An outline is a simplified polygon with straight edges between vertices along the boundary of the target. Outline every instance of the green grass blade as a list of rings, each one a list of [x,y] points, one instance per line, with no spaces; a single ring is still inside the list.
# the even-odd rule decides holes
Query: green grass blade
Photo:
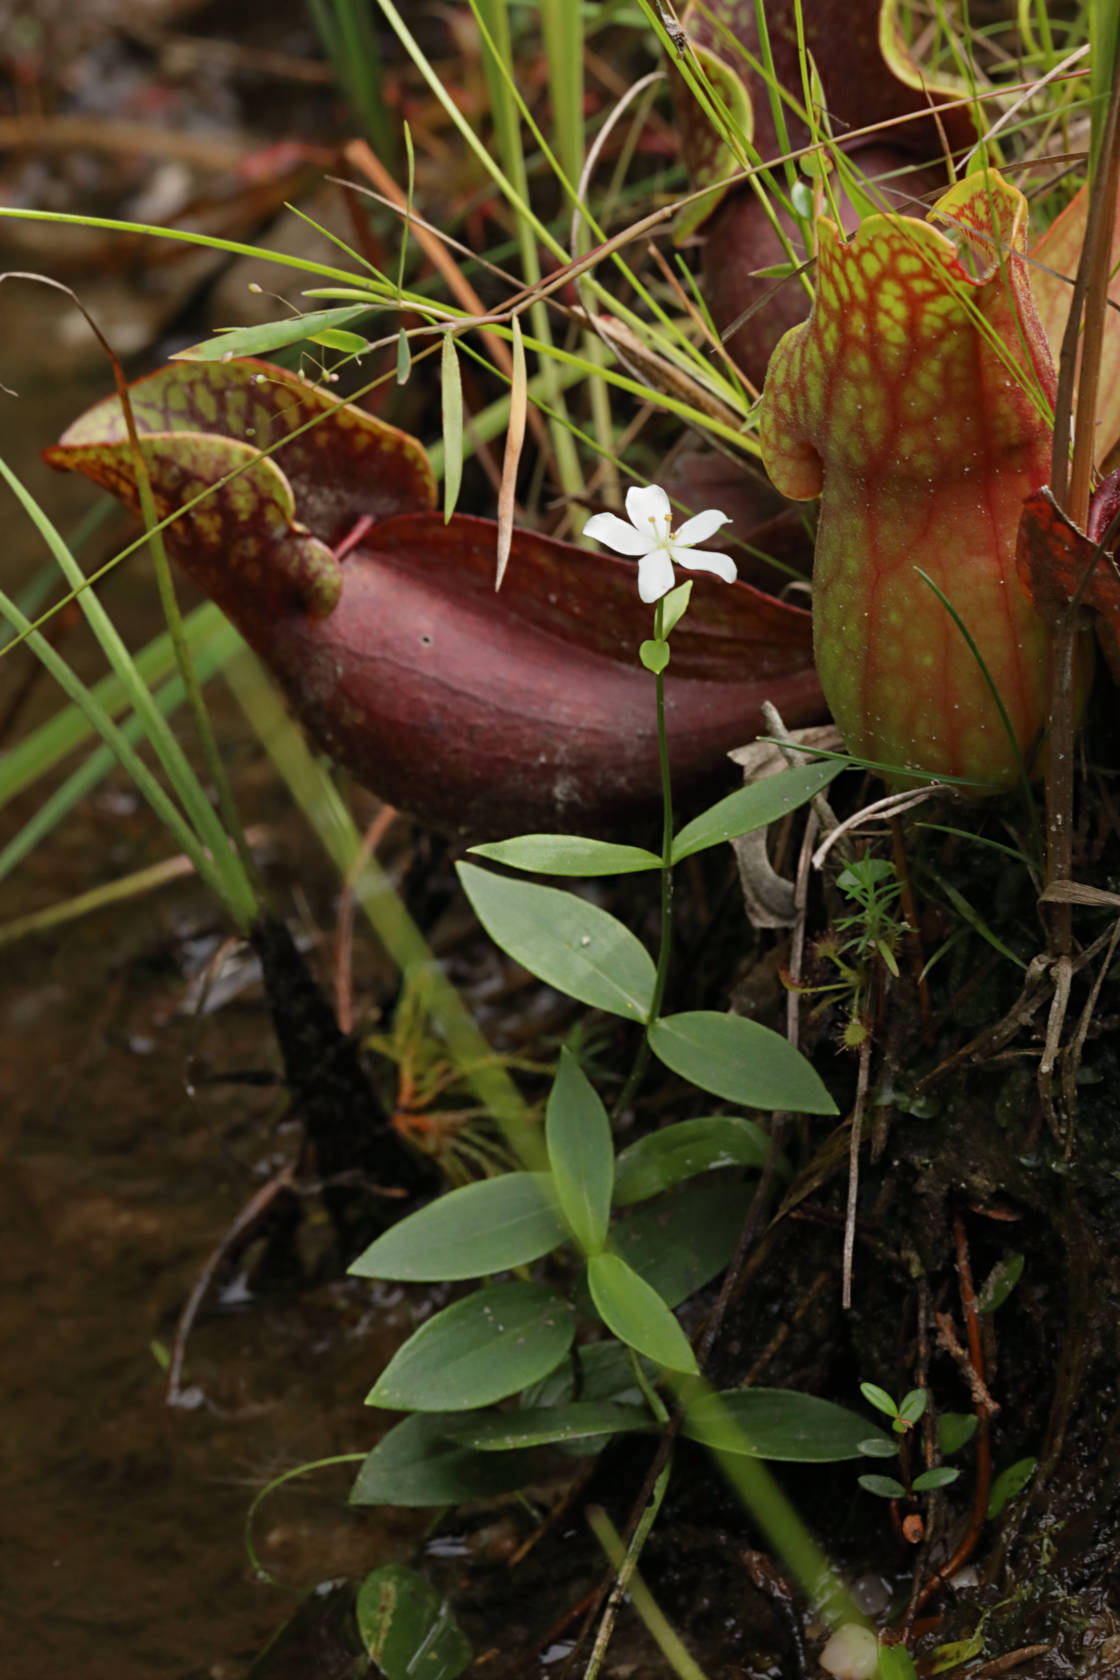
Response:
[[[257,913],[256,897],[251,883],[181,746],[157,708],[109,614],[93,592],[83,587],[87,581],[56,528],[5,461],[0,458],[0,472],[49,547],[71,588],[83,588],[79,597],[88,622],[110,664],[123,683],[132,706],[144,723],[148,737],[199,839],[211,855],[214,870],[223,878],[222,899],[231,909],[240,928],[248,928]]]
[[[71,752],[85,743],[95,732],[84,712],[75,704],[62,709],[0,757],[0,808],[54,767]],[[209,664],[211,647],[220,647],[220,655],[214,663],[215,669],[240,646],[240,639],[216,606],[204,603],[189,616],[185,624],[186,635],[201,665]],[[135,655],[135,666],[142,680],[149,686],[164,679],[175,665],[170,637],[165,631]],[[112,671],[90,688],[91,697],[112,717],[118,716],[128,705],[128,695],[122,680]],[[24,613],[31,610],[23,599],[16,603]]]
[[[78,802],[98,786],[116,763],[116,756],[109,746],[101,745],[51,794],[19,832],[0,852],[0,881],[4,878],[57,827]],[[232,626],[224,625],[225,637],[215,638],[197,664],[200,681],[207,681],[243,643]],[[161,713],[168,716],[183,703],[186,691],[181,676],[176,675],[156,692],[154,700]],[[144,737],[142,721],[134,713],[120,723],[122,738],[134,745]],[[65,716],[78,718],[84,726],[83,735],[91,732],[88,722],[76,708],[67,708]]]
[[[29,623],[11,598],[0,590],[0,612],[27,641],[30,648],[65,694],[83,710],[93,728],[112,749],[117,759],[186,856],[190,858],[199,874],[226,905],[234,919],[238,920],[238,906],[227,898],[224,883],[220,873],[183,816],[124,735],[63,658]]]

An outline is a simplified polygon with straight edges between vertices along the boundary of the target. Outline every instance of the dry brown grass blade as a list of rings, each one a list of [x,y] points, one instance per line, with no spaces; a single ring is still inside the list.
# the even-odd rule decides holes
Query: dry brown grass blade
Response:
[[[498,503],[497,565],[495,580],[495,591],[501,588],[511,548],[516,500],[517,474],[524,442],[528,403],[526,365],[524,348],[519,318],[515,315],[512,321],[512,361],[510,409]]]

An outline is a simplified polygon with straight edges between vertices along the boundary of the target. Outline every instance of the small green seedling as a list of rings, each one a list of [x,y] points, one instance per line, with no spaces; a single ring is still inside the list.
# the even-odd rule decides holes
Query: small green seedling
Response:
[[[925,1413],[928,1403],[928,1390],[913,1388],[898,1402],[885,1390],[872,1382],[860,1383],[861,1393],[870,1404],[890,1419],[892,1431],[899,1439],[893,1450],[899,1456],[903,1482],[891,1476],[870,1473],[859,1476],[859,1484],[865,1491],[887,1499],[912,1499],[915,1494],[934,1491],[950,1484],[958,1478],[960,1469],[944,1466],[930,1468],[911,1480],[908,1465],[910,1432]],[[885,1437],[875,1436],[860,1445],[867,1457],[887,1457],[892,1450]],[[962,1445],[969,1435],[958,1432],[956,1446]]]

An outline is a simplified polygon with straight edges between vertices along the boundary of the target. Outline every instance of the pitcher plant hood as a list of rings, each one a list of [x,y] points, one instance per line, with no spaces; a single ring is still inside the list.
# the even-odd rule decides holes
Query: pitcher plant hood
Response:
[[[1047,710],[1050,632],[1016,576],[1015,543],[1022,503],[1049,475],[1055,373],[1024,260],[1027,208],[1023,196],[991,169],[967,177],[937,202],[926,222],[895,215],[872,215],[847,242],[829,220],[820,224],[815,299],[810,319],[784,336],[771,360],[761,406],[759,439],[775,487],[794,499],[822,497],[814,574],[814,649],[824,692],[850,750],[879,764],[1006,787],[1037,754]]]

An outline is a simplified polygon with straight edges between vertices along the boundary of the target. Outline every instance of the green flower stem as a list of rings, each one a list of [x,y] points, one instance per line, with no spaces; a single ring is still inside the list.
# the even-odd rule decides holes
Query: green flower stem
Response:
[[[647,1024],[651,1024],[658,1018],[664,994],[671,951],[671,931],[673,815],[672,793],[665,716],[664,670],[655,675],[659,760],[663,806],[660,947],[654,987]],[[656,605],[655,640],[663,639],[663,600]]]
[[[664,995],[671,952],[671,934],[673,814],[672,793],[665,719],[664,670],[655,674],[658,741],[663,809],[659,951],[654,985],[646,1024],[647,1030],[658,1019]],[[644,1034],[632,1068],[614,1108],[615,1118],[625,1111],[644,1074],[650,1055],[648,1036]],[[663,599],[656,603],[654,641],[664,641]]]

